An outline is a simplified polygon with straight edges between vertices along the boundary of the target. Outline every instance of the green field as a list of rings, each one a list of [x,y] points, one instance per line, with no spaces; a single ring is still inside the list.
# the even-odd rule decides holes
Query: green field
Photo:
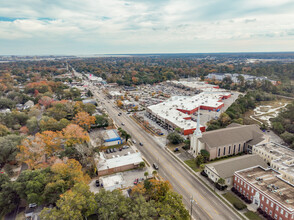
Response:
[[[261,220],[264,218],[262,218],[256,213],[251,211],[247,211],[247,212],[243,214],[250,220]]]

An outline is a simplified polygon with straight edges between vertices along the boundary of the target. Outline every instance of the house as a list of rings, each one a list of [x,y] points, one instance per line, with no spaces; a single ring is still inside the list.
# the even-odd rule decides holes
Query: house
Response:
[[[221,178],[225,180],[225,184],[229,186],[232,185],[233,181],[233,177],[235,172],[241,170],[251,167],[256,166],[260,166],[264,168],[268,167],[267,163],[259,156],[257,155],[245,155],[243,156],[237,157],[220,161],[209,164],[206,165],[204,171],[208,176],[208,178],[214,182],[216,182]]]
[[[26,110],[24,109],[28,109],[34,106],[34,102],[32,100],[28,100],[30,101],[27,101],[24,105],[23,109]]]
[[[103,135],[104,143],[105,146],[111,146],[119,144],[122,144],[123,143],[123,139],[121,138],[117,132],[117,130],[113,129],[109,130],[106,130]]]

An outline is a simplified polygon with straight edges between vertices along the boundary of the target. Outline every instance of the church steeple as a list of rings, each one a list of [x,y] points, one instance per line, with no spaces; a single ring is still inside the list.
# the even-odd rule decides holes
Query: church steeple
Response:
[[[202,133],[200,129],[200,106],[198,110],[197,122],[197,126],[195,132],[194,130],[194,135],[198,136],[196,137],[202,136]]]

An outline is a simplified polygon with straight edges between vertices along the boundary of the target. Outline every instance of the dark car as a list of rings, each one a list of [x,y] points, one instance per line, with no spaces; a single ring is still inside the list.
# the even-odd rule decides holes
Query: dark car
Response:
[[[175,148],[174,151],[174,152],[178,152],[179,150],[179,148]]]
[[[114,152],[112,148],[109,149],[110,153],[113,153]]]
[[[123,126],[126,124],[122,123],[120,124]]]
[[[123,147],[119,148],[119,151],[122,151],[123,148],[121,148]]]
[[[109,154],[110,153],[109,149],[106,149],[106,153]]]
[[[98,180],[97,179],[95,183],[96,187],[99,187],[100,185],[100,181]]]
[[[139,145],[142,146],[143,146],[143,143],[140,142]]]
[[[155,163],[153,163],[153,165],[154,169],[158,170],[159,169],[157,164]]]

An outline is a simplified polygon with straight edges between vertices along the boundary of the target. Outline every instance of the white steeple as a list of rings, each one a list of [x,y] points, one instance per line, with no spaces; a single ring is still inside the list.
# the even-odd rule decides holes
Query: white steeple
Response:
[[[194,130],[194,135],[196,135],[198,137],[202,136],[202,133],[200,129],[200,106],[198,110],[197,122],[197,126],[195,132]]]

